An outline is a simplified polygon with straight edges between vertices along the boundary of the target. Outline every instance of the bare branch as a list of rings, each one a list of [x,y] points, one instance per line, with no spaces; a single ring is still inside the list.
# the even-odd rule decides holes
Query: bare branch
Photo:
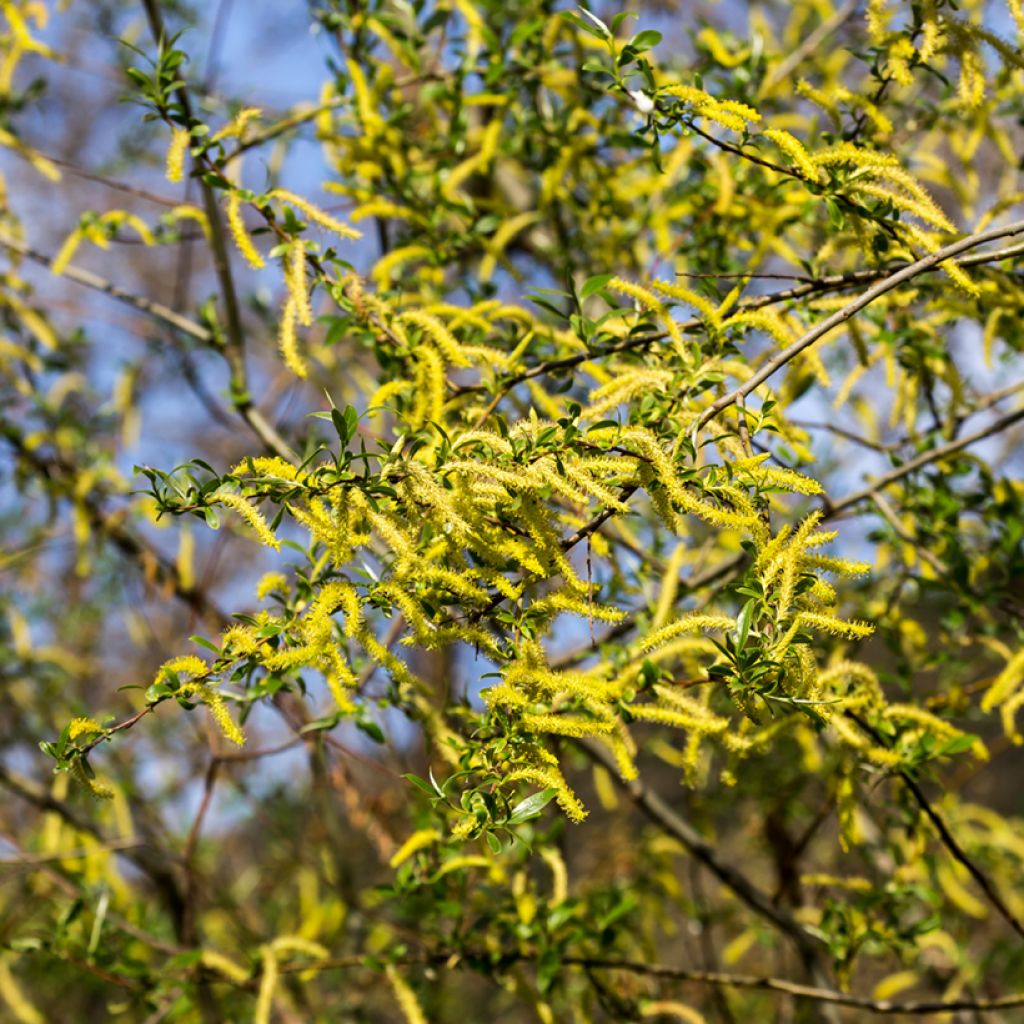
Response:
[[[698,419],[697,426],[702,428],[720,412],[751,393],[761,384],[806,349],[879,298],[917,276],[938,267],[944,261],[991,241],[1024,233],[1024,219],[998,228],[993,228],[965,237],[904,267],[880,281],[832,315],[821,322],[769,361],[738,388],[716,400]]]

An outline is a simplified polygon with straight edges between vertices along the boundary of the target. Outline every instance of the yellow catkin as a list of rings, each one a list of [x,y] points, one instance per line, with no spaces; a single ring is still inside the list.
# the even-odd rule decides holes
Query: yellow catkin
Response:
[[[642,640],[638,648],[639,652],[647,652],[659,647],[685,633],[694,633],[732,629],[735,625],[735,620],[726,616],[706,614],[690,614],[674,621],[651,633]]]
[[[399,314],[398,321],[411,324],[419,328],[428,337],[432,340],[449,364],[461,367],[465,367],[470,365],[459,342],[448,328],[437,317],[418,311],[410,311]]]
[[[27,998],[16,981],[8,963],[4,960],[0,960],[0,995],[12,1015],[12,1019],[20,1024],[45,1024],[45,1018]]]
[[[866,17],[868,32],[872,43],[877,45],[883,41],[887,30],[890,13],[887,9],[888,0],[868,0],[866,11]]]
[[[1020,0],[1007,0],[1007,5],[1019,33],[1024,40],[1024,6]]]
[[[68,738],[73,741],[82,735],[95,734],[99,734],[104,731],[102,727],[91,718],[80,717],[72,720],[68,728]]]
[[[230,138],[240,138],[249,124],[262,115],[262,108],[248,107],[242,109],[233,119],[211,136],[210,142],[218,142]]]
[[[643,287],[615,276],[608,283],[608,288],[626,295],[634,300],[658,318],[664,325],[678,354],[684,359],[688,359],[688,355],[682,335],[678,325],[666,308],[654,293]]]
[[[427,1024],[427,1020],[413,990],[401,976],[396,968],[392,965],[388,965],[386,972],[396,1001],[407,1024]]]
[[[261,951],[262,969],[259,988],[253,1018],[254,1024],[270,1024],[274,993],[276,989],[278,977],[278,963],[273,951],[268,947],[263,947]]]
[[[791,133],[777,129],[766,129],[761,133],[764,137],[773,143],[788,156],[801,175],[814,183],[821,180],[821,171],[813,164],[805,147]]]
[[[722,326],[721,315],[713,303],[689,289],[676,284],[662,281],[655,281],[652,286],[658,291],[697,310],[699,315],[712,329],[717,330]]]
[[[657,1000],[644,1003],[641,1012],[642,1017],[668,1016],[687,1024],[706,1024],[706,1017],[694,1008],[676,1001],[668,1000]]]
[[[996,677],[982,699],[981,704],[981,711],[989,712],[1011,698],[1024,683],[1024,647],[1007,661],[1003,669]]]
[[[183,684],[176,693],[180,696],[196,698],[205,704],[212,718],[221,731],[228,740],[238,746],[243,746],[245,742],[245,736],[231,717],[222,696],[214,690],[200,682],[190,681]]]
[[[429,259],[433,254],[426,246],[418,245],[410,245],[395,248],[378,260],[372,269],[371,276],[382,287],[390,287],[395,272],[400,266],[417,259]]]
[[[185,158],[191,134],[187,128],[175,127],[172,131],[172,136],[166,159],[165,174],[168,181],[174,183],[182,181],[184,173]]]
[[[305,379],[308,375],[308,367],[298,348],[297,334],[298,314],[293,296],[289,294],[281,314],[278,337],[279,350],[288,369],[300,379]]]
[[[515,236],[540,219],[540,213],[535,211],[528,211],[516,215],[504,221],[486,244],[486,253],[481,261],[479,271],[479,280],[484,281],[490,281],[495,272],[498,259]]]
[[[216,972],[236,984],[244,984],[249,980],[250,972],[230,958],[214,950],[204,949],[200,955],[200,962],[204,967]]]
[[[396,868],[418,852],[431,846],[440,841],[441,837],[440,833],[434,829],[422,829],[414,832],[391,857],[388,865],[392,868]]]
[[[227,216],[229,229],[239,251],[245,260],[255,269],[262,269],[265,265],[265,261],[254,245],[245,227],[241,211],[242,196],[238,191],[232,191],[228,197],[227,210]]]
[[[346,239],[358,239],[362,237],[362,232],[331,216],[312,203],[297,194],[281,189],[274,189],[268,197],[292,206],[303,213],[312,221]]]
[[[81,229],[74,229],[65,240],[58,251],[51,265],[51,272],[56,276],[63,274],[81,243],[84,237]]]
[[[305,246],[301,239],[297,239],[290,245],[286,258],[286,283],[289,295],[294,304],[297,321],[304,326],[312,325],[313,315],[309,295],[306,271]]]
[[[276,550],[280,550],[280,543],[271,530],[263,517],[259,512],[250,502],[240,495],[227,492],[218,492],[215,497],[218,503],[237,512],[241,517],[252,529],[263,544]]]
[[[89,775],[81,758],[75,758],[71,763],[71,772],[77,782],[89,791],[94,798],[101,800],[113,800],[114,792],[112,788]]]

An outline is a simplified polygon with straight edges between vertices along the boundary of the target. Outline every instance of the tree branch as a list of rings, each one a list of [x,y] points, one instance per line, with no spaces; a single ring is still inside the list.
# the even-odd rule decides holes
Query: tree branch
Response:
[[[905,477],[926,465],[943,459],[979,441],[997,434],[1024,419],[1024,407],[998,419],[982,429],[921,454],[880,477],[866,487],[835,502],[827,504],[827,515],[834,516],[868,498],[872,498],[876,492]]]
[[[719,413],[751,393],[761,384],[806,349],[880,297],[919,275],[936,268],[943,262],[959,254],[991,241],[1024,233],[1024,219],[1005,226],[986,230],[959,240],[904,267],[880,281],[832,315],[828,317],[770,360],[741,386],[713,402],[697,421],[697,428],[703,427]]]

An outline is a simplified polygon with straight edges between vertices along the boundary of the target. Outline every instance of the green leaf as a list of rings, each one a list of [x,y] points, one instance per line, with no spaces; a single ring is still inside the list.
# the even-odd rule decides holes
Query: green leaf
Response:
[[[379,744],[386,744],[386,738],[380,726],[374,721],[367,719],[359,719],[355,723],[358,728],[375,742]]]
[[[615,275],[613,274],[601,274],[589,277],[584,283],[579,292],[579,298],[583,300],[602,290]]]
[[[510,824],[518,824],[538,816],[544,808],[557,795],[557,790],[553,788],[547,788],[522,800],[512,809],[509,819]]]
[[[642,53],[661,42],[663,36],[660,32],[653,30],[643,30],[631,39],[628,45],[632,47],[638,53]]]
[[[435,788],[426,780],[412,773],[406,773],[401,776],[429,796],[434,798],[437,794]]]
[[[754,598],[750,598],[743,607],[738,618],[736,636],[736,647],[738,652],[743,650],[748,634],[756,602]]]

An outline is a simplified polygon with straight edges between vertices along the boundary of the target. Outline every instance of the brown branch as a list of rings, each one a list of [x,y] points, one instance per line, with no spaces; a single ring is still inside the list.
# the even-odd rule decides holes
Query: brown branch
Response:
[[[206,344],[213,344],[213,336],[209,330],[160,303],[129,293],[106,279],[87,270],[69,264],[61,275],[74,282],[102,293],[148,316],[165,323]],[[52,267],[54,259],[9,237],[0,236],[0,245],[43,266]]]
[[[964,1011],[992,1012],[1024,1005],[1024,992],[989,999],[925,1000],[902,1002],[872,999],[830,989],[809,986],[779,978],[711,971],[702,971],[633,961],[582,957],[566,957],[564,963],[601,969],[618,970],[665,979],[697,982],[711,985],[768,990],[823,1003],[856,1008],[880,1015],[942,1013]]]
[[[220,624],[228,618],[201,589],[185,586],[175,565],[142,538],[126,529],[115,517],[105,512],[95,499],[86,496],[81,502],[93,529],[104,535],[124,555],[139,564],[145,578],[167,587],[205,621]],[[48,459],[26,444],[21,428],[0,416],[0,433],[14,448],[18,456],[30,465],[39,479],[50,482],[61,495],[70,494],[71,487],[65,478],[74,478],[75,469],[56,458]]]
[[[935,828],[943,845],[954,859],[963,866],[978,885],[990,903],[1018,935],[1024,938],[1024,925],[1005,902],[993,883],[966,853],[942,817],[933,806],[912,774],[900,768],[898,774],[920,808]],[[853,711],[847,710],[844,714],[853,721],[880,746],[887,747],[882,737],[872,726]]]
[[[925,452],[888,472],[872,482],[866,487],[835,502],[827,503],[826,515],[834,516],[857,504],[867,498],[871,498],[881,489],[907,476],[926,465],[943,459],[975,443],[999,433],[1024,419],[1024,407],[1004,416],[987,426],[961,438]]]
[[[916,261],[889,275],[829,317],[822,321],[769,361],[738,388],[714,401],[697,420],[697,428],[703,427],[719,413],[751,393],[761,384],[806,349],[882,296],[919,275],[936,268],[943,262],[964,252],[991,241],[1024,233],[1024,219],[1007,225],[970,235]]]
[[[245,338],[223,221],[215,190],[200,172],[199,180],[204,210],[210,230],[210,245],[214,268],[220,287],[224,306],[226,342],[222,350],[230,375],[229,387],[231,403],[268,451],[294,463],[298,459],[288,444],[255,406],[250,393],[245,353]],[[142,0],[143,5],[154,41],[162,47],[166,36],[158,0]],[[189,127],[196,123],[187,86],[181,85],[175,93]],[[202,172],[207,169],[200,158],[194,158],[195,169]]]
[[[805,58],[819,51],[822,44],[848,20],[856,10],[859,0],[846,0],[842,7],[838,8],[830,17],[822,21],[801,43],[767,74],[761,88],[762,97],[791,74]]]
[[[595,763],[604,767],[644,814],[665,832],[678,840],[692,856],[706,867],[743,902],[792,941],[806,964],[810,965],[820,960],[825,948],[821,940],[809,932],[783,909],[774,905],[770,896],[759,889],[731,863],[726,860],[700,833],[680,817],[655,793],[638,780],[629,781],[622,779],[612,755],[601,746],[585,739],[573,739],[573,744]]]
[[[167,856],[144,842],[135,845],[111,848],[114,855],[127,859],[148,877],[161,896],[166,909],[171,916],[179,939],[184,918],[184,903],[182,891],[172,864],[167,862]],[[30,784],[10,772],[0,763],[0,784],[10,792],[41,810],[56,813],[68,824],[78,831],[92,836],[103,844],[110,845],[112,841],[91,821],[79,815],[70,805],[46,792],[35,789]]]
[[[624,959],[584,956],[566,956],[561,959],[564,964],[592,970],[616,970],[666,980],[689,982],[713,986],[754,989],[774,992],[819,1003],[856,1008],[877,1015],[950,1013],[960,1011],[992,1012],[1024,1006],[1024,993],[1015,993],[989,998],[964,998],[949,1000],[918,1000],[902,1002],[873,999],[824,987],[809,986],[781,978],[716,971],[696,970]],[[401,956],[391,961],[395,966],[434,966],[453,970],[464,966],[492,971],[503,964],[533,962],[538,958],[530,953],[518,951],[496,956],[490,952],[477,955],[473,952],[440,951],[430,954]],[[363,968],[378,971],[379,967],[367,956],[351,955],[312,962],[304,961],[280,964],[277,969],[282,974]]]

